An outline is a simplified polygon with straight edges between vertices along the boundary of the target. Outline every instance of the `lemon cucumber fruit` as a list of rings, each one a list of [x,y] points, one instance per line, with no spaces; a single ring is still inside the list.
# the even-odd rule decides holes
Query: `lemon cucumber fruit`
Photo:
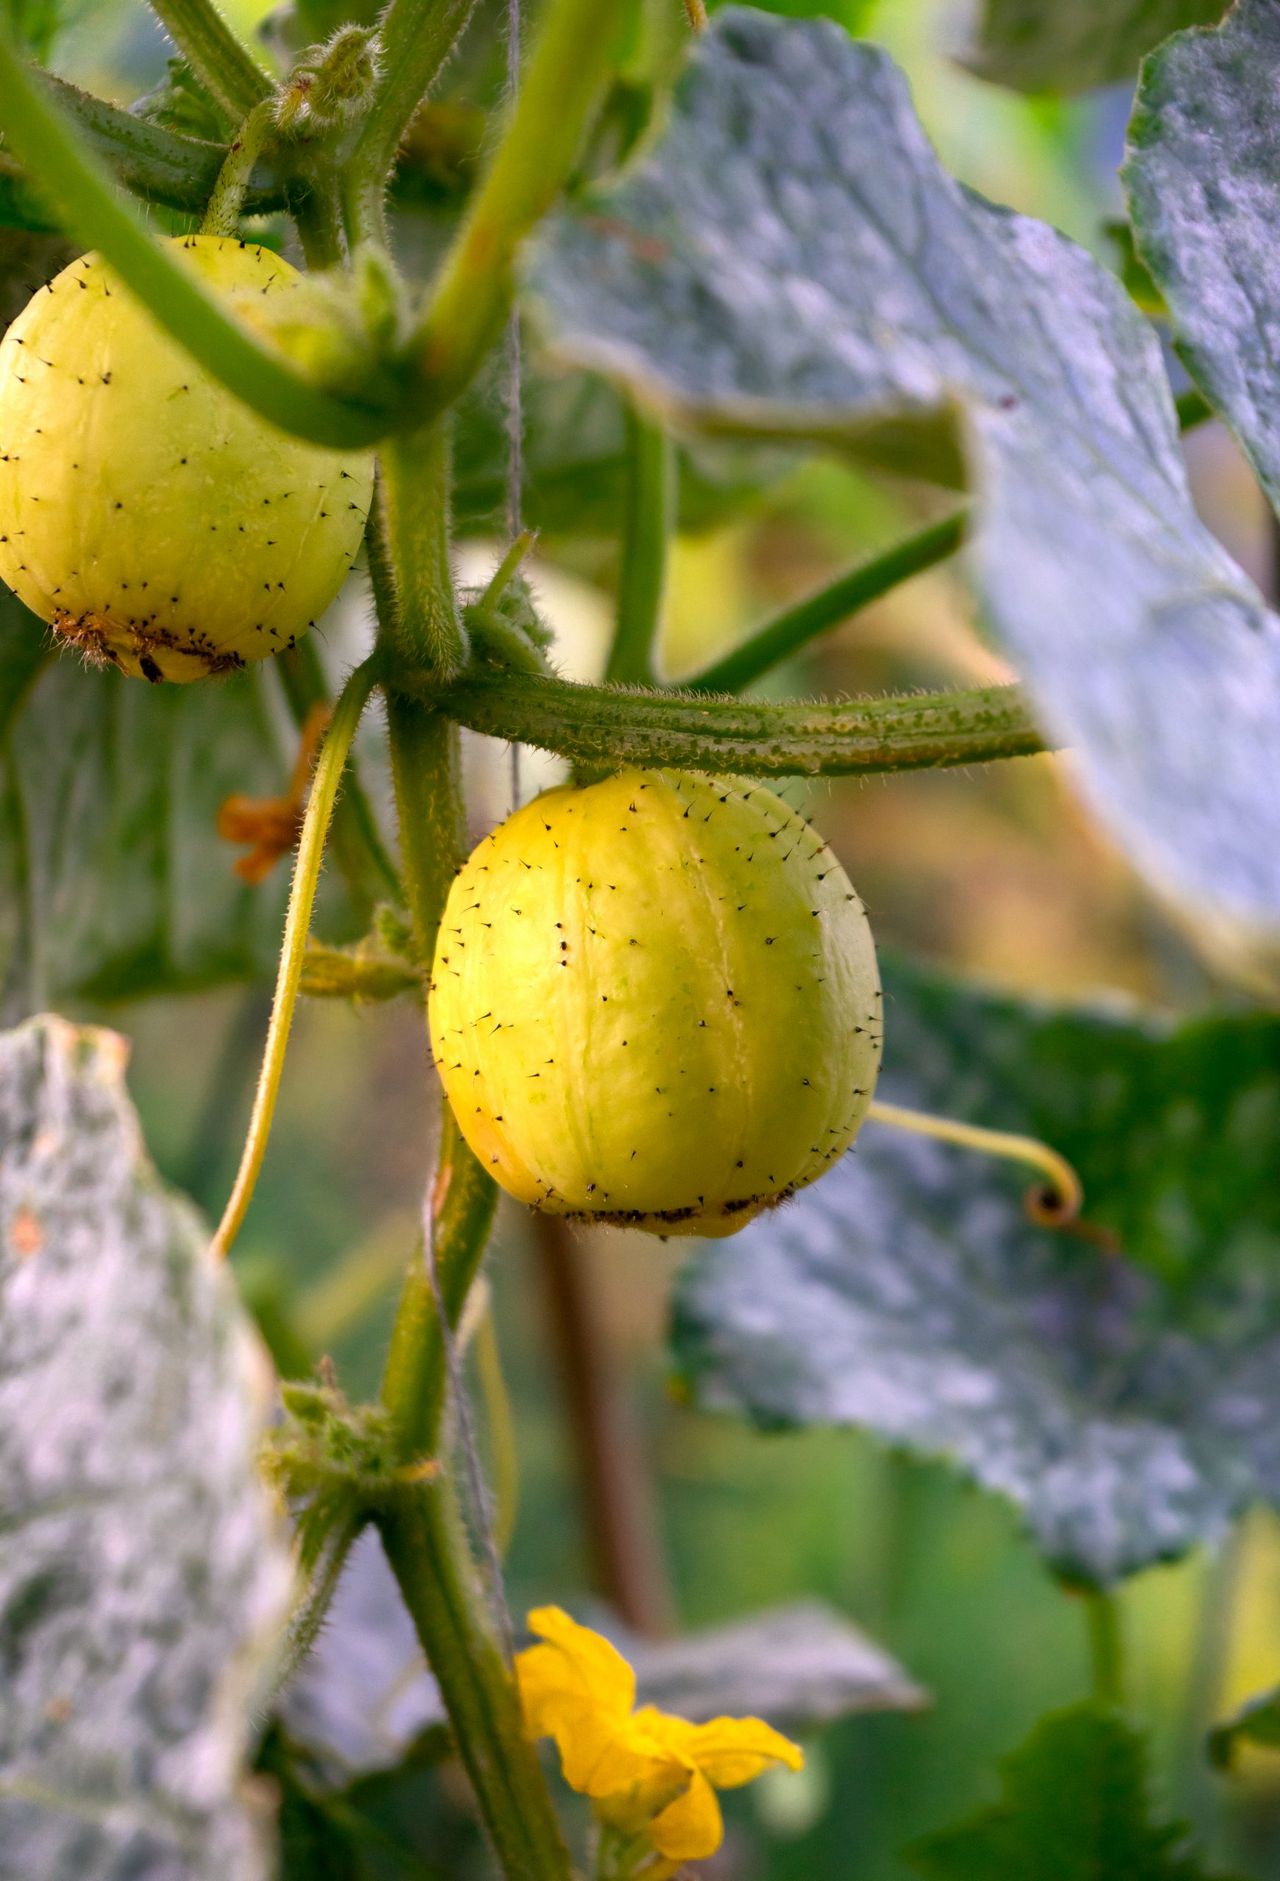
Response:
[[[543,1210],[674,1234],[726,1235],[818,1176],[851,1144],[871,1100],[882,1048],[881,999],[875,952],[866,915],[842,868],[814,830],[769,790],[740,779],[632,768],[592,786],[554,789],[518,811],[478,845],[452,884],[438,940],[428,1003],[435,1060],[460,1129],[482,1164],[514,1196]]]
[[[151,680],[187,680],[231,670],[292,645],[334,598],[358,549],[371,495],[372,463],[368,453],[345,454],[303,443],[268,424],[202,371],[113,277],[97,255],[78,258],[37,292],[0,341],[0,576],[37,615],[90,659]],[[272,251],[230,237],[184,236],[174,244],[204,285],[251,313],[263,296],[288,295],[304,278]]]

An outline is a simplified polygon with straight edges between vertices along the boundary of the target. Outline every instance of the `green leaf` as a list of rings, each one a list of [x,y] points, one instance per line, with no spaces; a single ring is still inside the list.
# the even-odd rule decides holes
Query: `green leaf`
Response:
[[[270,1374],[225,1270],[209,1258],[207,1232],[187,1203],[164,1189],[145,1157],[122,1079],[127,1047],[118,1036],[45,1017],[0,1037],[0,1490],[6,1515],[0,1537],[0,1631],[5,1663],[5,1705],[0,1710],[0,1844],[8,1873],[98,1881],[264,1881],[270,1870],[261,1805],[242,1788],[242,1767],[263,1682],[286,1620],[293,1570],[278,1516],[257,1474],[257,1453],[270,1409]]]
[[[841,1616],[819,1602],[805,1602],[659,1643],[630,1634],[608,1617],[586,1611],[581,1617],[613,1640],[636,1668],[640,1699],[701,1722],[723,1714],[759,1714],[779,1728],[804,1732],[856,1714],[920,1709],[928,1697],[890,1656]],[[375,1532],[368,1529],[356,1542],[316,1645],[284,1695],[279,1715],[286,1734],[332,1784],[388,1770],[416,1751],[428,1754],[446,1720],[439,1694]]]
[[[960,57],[963,63],[984,78],[1021,91],[1079,92],[1093,87],[1132,79],[1143,57],[1168,36],[1184,28],[1207,24],[1220,19],[1229,0],[1069,0],[983,0],[981,15]]]
[[[641,400],[703,430],[844,443],[882,433],[886,420],[931,436],[961,433],[979,494],[971,569],[986,615],[1026,677],[1049,740],[1074,747],[1076,773],[1096,813],[1151,881],[1203,921],[1250,939],[1280,928],[1274,753],[1280,740],[1280,623],[1196,516],[1188,490],[1173,409],[1156,336],[1105,270],[1055,231],[985,204],[942,172],[911,109],[903,79],[880,49],[851,42],[829,21],[789,22],[733,7],[718,15],[681,82],[664,140],[619,189],[559,218],[535,253],[531,283],[560,355],[626,383]]]
[[[1230,1716],[1212,1729],[1208,1734],[1207,1747],[1212,1762],[1221,1769],[1231,1768],[1241,1744],[1250,1744],[1269,1749],[1280,1749],[1280,1687],[1245,1702]]]
[[[977,991],[895,963],[886,974],[884,1097],[969,1123],[1036,1136],[1067,1156],[1085,1183],[1087,1235],[1035,1227],[1022,1206],[1025,1170],[868,1122],[851,1156],[785,1208],[700,1251],[678,1282],[674,1338],[677,1363],[702,1407],[745,1414],[764,1427],[855,1424],[918,1452],[943,1455],[980,1483],[1015,1500],[1046,1561],[1068,1578],[1103,1584],[1221,1535],[1236,1513],[1255,1498],[1280,1504],[1280,1195],[1273,1176],[1280,1131],[1280,1020],[1257,1016],[1213,1018],[1177,1026],[1128,1011],[1056,1011]]]
[[[185,990],[269,975],[282,930],[285,881],[251,889],[233,875],[236,854],[215,832],[218,807],[232,793],[279,795],[289,767],[268,712],[261,673],[242,673],[224,682],[151,688],[111,672],[91,671],[64,654],[34,676],[47,644],[42,627],[9,595],[0,596],[0,890],[0,1011],[12,1018],[74,995],[106,999]],[[17,673],[24,672],[28,690],[19,691]],[[18,708],[7,724],[5,706]]]
[[[119,108],[47,72],[40,77],[49,96],[75,120],[92,154],[111,170],[126,188],[153,205],[159,205],[201,216],[228,152],[222,135],[213,142],[187,135]],[[0,224],[51,230],[60,226],[47,201],[0,144]],[[283,206],[287,197],[282,180],[263,164],[256,171],[244,201],[245,214],[262,214]],[[194,126],[194,115],[189,111],[187,123]]]
[[[1130,149],[1124,172],[1138,250],[1168,303],[1179,353],[1211,403],[1233,427],[1274,505],[1280,508],[1280,338],[1274,313],[1280,306],[1280,267],[1273,235],[1280,212],[1280,139],[1276,134],[1274,101],[1280,76],[1280,14],[1268,0],[1240,0],[1217,31],[1183,35],[1162,49],[1146,66],[1130,128]]]
[[[1120,1715],[1087,1702],[1042,1718],[1024,1743],[1000,1762],[1002,1801],[980,1810],[955,1828],[924,1838],[905,1851],[909,1864],[930,1881],[1210,1881],[1209,1873],[1189,1849],[1187,1828],[1153,1821],[1148,1792],[1146,1742]]]

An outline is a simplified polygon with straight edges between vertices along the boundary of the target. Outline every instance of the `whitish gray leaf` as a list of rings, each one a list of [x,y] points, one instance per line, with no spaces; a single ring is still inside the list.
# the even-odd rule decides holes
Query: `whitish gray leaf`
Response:
[[[1157,338],[1115,280],[1057,232],[976,199],[939,168],[895,66],[877,47],[852,43],[831,21],[789,21],[727,7],[700,42],[658,150],[617,190],[556,221],[535,260],[531,284],[559,352],[627,383],[638,396],[703,429],[848,440],[881,433],[886,420],[923,429],[960,425],[981,499],[971,567],[987,616],[1026,676],[1048,735],[1074,748],[1074,764],[1094,809],[1148,877],[1202,919],[1248,939],[1280,928],[1280,622],[1197,518],[1189,494]]]
[[[266,1366],[225,1273],[208,1258],[206,1233],[187,1205],[164,1190],[145,1158],[123,1082],[124,1044],[117,1036],[44,1017],[0,1037],[0,1580],[0,1644],[5,1694],[0,1709],[0,1875],[31,1881],[261,1881],[271,1872],[261,1805],[251,1806],[241,1778],[254,1704],[283,1622],[291,1579],[288,1553],[255,1465],[268,1398]]]
[[[1280,268],[1274,235],[1280,218],[1280,124],[1275,105],[1280,76],[1280,8],[1271,0],[1240,0],[1217,31],[1185,34],[1162,48],[1146,65],[1130,129],[1130,150],[1124,173],[1139,252],[1167,300],[1180,354],[1211,402],[1232,424],[1274,503],[1280,504]]]
[[[778,1728],[799,1732],[814,1730],[859,1713],[920,1710],[929,1700],[895,1660],[822,1601],[808,1601],[755,1614],[739,1621],[698,1631],[665,1643],[635,1638],[616,1626],[601,1626],[636,1667],[639,1699],[700,1723],[721,1715],[759,1715]]]
[[[975,17],[968,42],[961,54],[962,62],[985,78],[1019,90],[1070,93],[1133,78],[1143,57],[1164,38],[1184,28],[1210,23],[1222,17],[1226,0],[1066,0],[969,0]]]
[[[697,1254],[677,1286],[676,1359],[704,1408],[741,1411],[763,1425],[854,1424],[927,1454],[939,1454],[1020,1506],[1040,1551],[1063,1574],[1101,1584],[1221,1535],[1234,1514],[1254,1498],[1280,1503],[1280,1201],[1273,1174],[1280,1131],[1280,1021],[1230,1018],[1176,1028],[1131,1016],[1043,1011],[897,967],[886,974],[886,1096],[937,1113],[1050,1141],[1084,1177],[1089,1236],[1036,1228],[1023,1210],[1024,1170],[868,1123],[853,1153],[795,1202]]]

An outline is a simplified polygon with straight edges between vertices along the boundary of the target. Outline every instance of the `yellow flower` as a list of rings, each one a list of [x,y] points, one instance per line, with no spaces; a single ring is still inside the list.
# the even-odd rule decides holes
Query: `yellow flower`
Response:
[[[652,1872],[671,1873],[678,1864],[711,1855],[723,1839],[723,1822],[715,1791],[748,1783],[775,1762],[797,1771],[804,1764],[801,1749],[757,1718],[719,1718],[699,1726],[650,1706],[635,1709],[636,1683],[632,1667],[608,1641],[554,1606],[531,1611],[527,1624],[542,1642],[517,1654],[516,1669],[526,1726],[531,1737],[552,1736],[559,1752],[566,1782],[591,1799],[597,1815],[612,1827],[627,1834],[643,1833],[669,1866]]]

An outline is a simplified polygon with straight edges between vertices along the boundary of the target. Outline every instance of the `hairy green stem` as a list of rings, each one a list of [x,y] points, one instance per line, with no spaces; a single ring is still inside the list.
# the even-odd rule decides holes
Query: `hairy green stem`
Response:
[[[379,76],[376,89],[344,168],[344,198],[348,232],[352,245],[362,239],[386,243],[385,194],[399,147],[413,118],[440,75],[472,13],[477,0],[392,0],[382,19],[379,35]]]
[[[148,201],[195,213],[202,211],[228,153],[225,147],[192,138],[138,117],[46,72],[37,75],[57,106],[74,119],[93,153],[108,164],[124,187]],[[246,194],[245,213],[266,213],[286,206],[287,185],[265,165]]]
[[[682,682],[683,688],[696,692],[737,693],[827,630],[912,577],[954,555],[964,541],[968,524],[967,511],[959,511],[837,577],[834,581],[774,617],[737,646],[695,676]]]
[[[451,444],[449,421],[440,419],[430,428],[388,440],[381,454],[373,531],[381,582],[380,625],[383,641],[397,662],[450,679],[462,669],[467,656],[467,640],[457,607],[450,565],[449,524]]]
[[[406,1276],[389,1348],[382,1395],[402,1437],[402,1454],[407,1458],[432,1453],[437,1444],[445,1399],[446,1377],[442,1332],[425,1262],[416,1259]],[[497,1188],[463,1141],[450,1111],[445,1109],[438,1176],[432,1201],[435,1259],[445,1311],[451,1326],[458,1325],[480,1265],[496,1208]]]
[[[353,449],[383,434],[391,420],[371,407],[322,390],[258,340],[207,292],[171,249],[154,240],[134,207],[102,176],[77,131],[52,104],[46,90],[27,68],[6,29],[0,24],[0,127],[34,175],[70,235],[100,252],[132,292],[198,363],[269,421],[314,443]]]
[[[362,712],[378,677],[377,656],[363,662],[349,677],[337,701],[315,771],[298,848],[270,1022],[252,1115],[235,1184],[212,1244],[214,1254],[226,1256],[248,1210],[264,1158],[278,1096],[290,1030],[300,987],[306,943],[327,836],[340,781]]]
[[[451,1483],[445,1476],[406,1493],[377,1518],[384,1547],[448,1711],[457,1747],[472,1784],[501,1867],[508,1881],[570,1881],[570,1863],[534,1748],[525,1737],[517,1692],[503,1657],[502,1646],[487,1619],[486,1605]]]
[[[574,683],[513,673],[491,675],[472,672],[438,697],[439,707],[458,723],[485,734],[555,752],[582,766],[660,765],[762,776],[801,774],[865,774],[978,763],[1033,754],[1047,748],[1020,687],[1003,686],[930,695],[887,697],[853,703],[787,704],[740,702]]]
[[[201,225],[201,233],[221,236],[237,235],[249,180],[270,139],[274,126],[273,100],[264,99],[250,111],[228,149],[227,155],[210,196]]]
[[[244,46],[210,0],[151,0],[152,8],[179,51],[233,123],[241,122],[272,90],[271,80]]]
[[[605,674],[607,680],[625,684],[652,684],[656,677],[655,654],[665,589],[668,549],[675,516],[676,486],[675,454],[668,436],[659,425],[630,412],[628,416],[628,460],[621,564],[618,587],[616,625]]]
[[[517,247],[550,207],[568,179],[609,74],[614,45],[625,18],[625,0],[548,0],[503,136],[444,263],[410,347],[411,361],[420,379],[428,413],[442,411],[466,387],[502,331],[513,297]]]
[[[1124,1659],[1123,1636],[1118,1598],[1114,1590],[1093,1587],[1082,1589],[1080,1596],[1084,1604],[1089,1646],[1092,1694],[1098,1702],[1119,1705],[1124,1701]]]
[[[311,179],[307,188],[293,205],[294,218],[308,269],[318,271],[339,268],[347,258],[345,229],[342,221],[340,195],[337,181],[330,170],[320,169]]]
[[[503,1871],[513,1881],[567,1881],[569,1862],[535,1753],[525,1736],[518,1698],[474,1563],[448,1477],[414,1485],[377,1516],[383,1543],[444,1699],[456,1741]],[[430,1200],[439,1303],[424,1259],[412,1263],[397,1312],[381,1394],[395,1425],[398,1453],[407,1463],[431,1455],[438,1447],[447,1376],[441,1312],[456,1325],[483,1255],[497,1192],[460,1137],[450,1112],[445,1114],[437,1182]],[[429,964],[446,897],[466,840],[458,778],[457,730],[424,705],[393,693],[388,700],[392,762],[400,822],[402,863],[419,960]],[[384,627],[386,569],[374,581]]]

